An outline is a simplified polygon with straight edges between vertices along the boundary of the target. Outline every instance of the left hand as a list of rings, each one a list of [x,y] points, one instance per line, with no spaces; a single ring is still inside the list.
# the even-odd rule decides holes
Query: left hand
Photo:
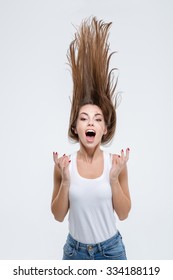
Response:
[[[126,149],[126,153],[125,155],[124,150],[121,150],[121,155],[119,155],[113,154],[112,159],[112,166],[110,172],[110,179],[111,183],[113,181],[118,181],[118,177],[125,166],[129,158],[129,154],[130,150],[129,148]]]

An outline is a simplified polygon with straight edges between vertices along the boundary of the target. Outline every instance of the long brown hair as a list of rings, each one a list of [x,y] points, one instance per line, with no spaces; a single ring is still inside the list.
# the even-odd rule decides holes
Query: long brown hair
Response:
[[[117,78],[115,82],[114,81],[112,73],[116,68],[109,70],[109,66],[111,57],[114,52],[109,53],[109,46],[108,42],[109,30],[112,23],[104,23],[103,20],[98,21],[95,17],[81,21],[83,22],[75,34],[75,38],[71,43],[67,55],[68,61],[72,71],[73,89],[72,102],[68,133],[69,138],[77,142],[78,142],[78,135],[74,131],[74,130],[78,116],[79,110],[83,105],[90,104],[94,104],[101,108],[107,128],[107,134],[102,137],[102,145],[110,142],[114,135],[116,126],[116,98],[115,91],[117,83]]]

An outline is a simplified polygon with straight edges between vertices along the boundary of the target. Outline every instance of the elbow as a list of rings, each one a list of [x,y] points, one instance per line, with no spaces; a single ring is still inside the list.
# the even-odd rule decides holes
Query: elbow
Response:
[[[59,222],[63,222],[65,217],[56,212],[53,208],[54,207],[51,207],[51,211],[53,215],[55,220]]]
[[[55,220],[59,222],[63,222],[64,221],[64,217],[62,216],[56,214],[58,213],[54,213],[52,212],[53,215]]]
[[[63,222],[64,221],[64,217],[61,217],[54,215],[54,219],[59,222]]]
[[[127,214],[119,215],[118,216],[119,220],[122,221],[128,218],[128,212]]]
[[[119,220],[122,221],[128,218],[130,210],[131,210],[131,205],[130,205],[128,210],[127,211],[123,213],[119,213],[118,216]]]

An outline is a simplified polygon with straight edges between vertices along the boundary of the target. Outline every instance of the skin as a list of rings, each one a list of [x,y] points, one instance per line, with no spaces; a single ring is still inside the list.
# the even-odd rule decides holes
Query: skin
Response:
[[[77,153],[77,168],[80,175],[85,178],[96,178],[102,175],[103,169],[103,151],[100,149],[102,136],[107,133],[107,129],[101,109],[95,105],[88,104],[81,107],[79,113],[75,130],[75,133],[78,134],[80,147],[79,151]],[[126,148],[126,152],[122,149],[120,155],[114,154],[112,156],[112,166],[110,172],[110,181],[112,192],[112,199],[113,207],[120,220],[123,220],[127,218],[131,207],[131,202],[128,184],[127,162],[129,158],[129,154],[130,150]],[[70,159],[65,154],[60,158],[58,153],[53,153],[54,164],[54,188],[52,198],[51,209],[55,219],[61,222],[63,221],[69,209],[69,198],[70,176],[69,169]],[[92,142],[88,140],[85,133],[87,129],[92,129],[97,133]]]

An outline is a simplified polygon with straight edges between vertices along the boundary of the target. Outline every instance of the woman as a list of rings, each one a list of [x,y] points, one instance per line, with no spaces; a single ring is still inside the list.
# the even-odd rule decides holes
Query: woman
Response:
[[[83,21],[78,31],[76,32],[74,41],[71,42],[68,55],[68,59],[72,70],[73,86],[73,94],[71,111],[68,134],[69,138],[80,144],[79,150],[69,156],[65,154],[60,158],[57,152],[53,153],[53,157],[55,165],[54,170],[54,187],[52,199],[51,209],[54,216],[57,221],[62,222],[69,211],[69,233],[64,248],[63,260],[123,260],[127,259],[125,249],[121,235],[116,226],[116,220],[115,211],[120,220],[126,219],[131,207],[131,203],[128,185],[127,164],[129,157],[129,148],[125,151],[121,151],[120,155],[114,154],[110,154],[102,150],[101,146],[111,141],[114,135],[116,126],[116,101],[115,90],[117,82],[113,85],[112,73],[113,69],[109,72],[109,64],[112,53],[109,55],[108,34],[111,23],[105,23],[94,18]]]

